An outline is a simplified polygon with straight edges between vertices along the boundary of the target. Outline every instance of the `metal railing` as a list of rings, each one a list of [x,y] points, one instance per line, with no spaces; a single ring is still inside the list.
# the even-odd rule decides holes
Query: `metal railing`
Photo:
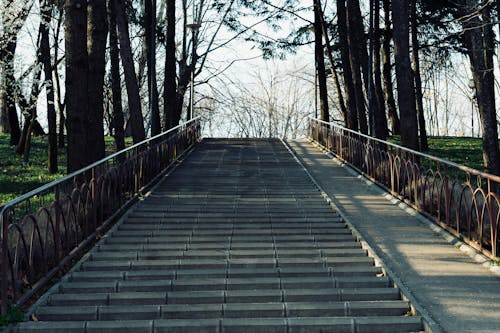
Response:
[[[394,196],[406,202],[428,218],[468,244],[494,260],[498,260],[500,253],[499,231],[500,227],[500,201],[498,193],[500,189],[500,177],[482,172],[477,170],[365,135],[338,125],[311,118],[309,122],[309,134],[313,140],[320,144],[361,173],[387,190]]]
[[[0,207],[1,243],[1,314],[6,314],[9,304],[22,305],[35,295],[43,291],[42,288],[62,270],[70,266],[78,255],[98,238],[100,234],[114,221],[137,199],[139,194],[153,184],[181,154],[195,144],[200,137],[200,118],[196,118],[191,121],[111,155],[82,169],[30,192]]]

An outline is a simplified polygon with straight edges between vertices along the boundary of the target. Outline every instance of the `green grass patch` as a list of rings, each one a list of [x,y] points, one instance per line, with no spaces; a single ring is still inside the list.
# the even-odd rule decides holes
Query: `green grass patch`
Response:
[[[23,157],[15,153],[16,147],[9,145],[9,134],[0,134],[0,205],[5,203],[23,194],[39,187],[47,183],[60,178],[66,175],[66,149],[59,148],[58,153],[58,173],[52,174],[48,173],[47,161],[48,141],[47,137],[34,137],[32,140],[32,145],[30,153],[30,158],[28,163],[24,163]],[[106,149],[106,155],[115,152],[113,137],[105,137]],[[127,146],[131,144],[131,138],[127,138],[126,142]]]
[[[0,327],[5,326],[9,324],[24,321],[24,313],[20,308],[16,306],[10,305],[8,308],[7,314],[5,316],[1,315],[0,316]]]
[[[429,146],[429,150],[424,153],[438,157],[455,163],[460,164],[482,171],[484,171],[482,155],[482,141],[480,138],[460,137],[429,137],[428,140]],[[387,141],[398,144],[400,143],[400,137],[394,136]]]

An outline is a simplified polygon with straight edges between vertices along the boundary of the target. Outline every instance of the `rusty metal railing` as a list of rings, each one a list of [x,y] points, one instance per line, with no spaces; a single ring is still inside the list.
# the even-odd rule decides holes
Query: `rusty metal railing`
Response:
[[[2,315],[7,312],[9,304],[23,305],[36,294],[41,292],[43,287],[63,269],[71,265],[76,257],[87,247],[95,241],[111,222],[115,220],[137,199],[139,194],[150,186],[181,154],[192,146],[200,137],[200,118],[195,118],[189,122],[111,155],[63,178],[52,182],[26,194],[0,207],[1,243],[1,305]]]
[[[500,177],[482,172],[477,170],[365,135],[338,125],[311,118],[309,122],[309,134],[313,140],[325,147],[339,158],[398,198],[410,205],[437,224],[493,260],[498,260],[500,253],[499,231],[500,227],[500,205],[499,192]]]

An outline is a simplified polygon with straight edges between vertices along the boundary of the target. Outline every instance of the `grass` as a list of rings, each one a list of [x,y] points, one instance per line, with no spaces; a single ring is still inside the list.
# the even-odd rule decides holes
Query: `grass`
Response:
[[[49,182],[62,177],[66,174],[66,149],[59,149],[58,154],[58,173],[54,174],[49,173],[47,167],[47,137],[33,137],[29,163],[24,163],[22,156],[15,154],[16,146],[9,146],[9,134],[0,134],[0,205],[1,205],[23,194],[39,187]],[[114,142],[112,137],[106,137],[106,150],[107,154],[114,152]],[[126,142],[130,143],[131,139]]]
[[[24,312],[19,308],[17,306],[9,305],[7,313],[5,316],[0,316],[0,327],[2,327],[12,323],[16,323],[19,322],[24,321]]]
[[[482,156],[482,141],[480,138],[460,137],[429,137],[428,141],[429,145],[429,150],[424,153],[435,156],[455,163],[460,164],[482,171],[484,170]],[[395,143],[399,143],[399,137],[391,137],[388,141]]]

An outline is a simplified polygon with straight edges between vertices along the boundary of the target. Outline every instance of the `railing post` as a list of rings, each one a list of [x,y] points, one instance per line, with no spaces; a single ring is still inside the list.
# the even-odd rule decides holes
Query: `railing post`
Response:
[[[5,316],[8,310],[8,242],[9,244],[8,235],[8,211],[9,210],[5,209],[0,212],[0,220],[2,228],[2,253],[1,258],[2,262],[1,264],[2,268],[1,279],[1,314]]]

